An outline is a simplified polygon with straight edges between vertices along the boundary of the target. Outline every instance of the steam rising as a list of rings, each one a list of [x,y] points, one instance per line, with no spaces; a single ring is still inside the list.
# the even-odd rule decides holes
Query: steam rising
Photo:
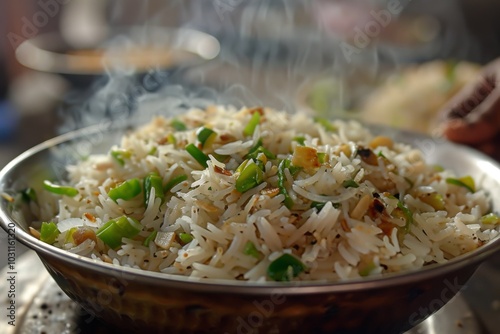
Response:
[[[151,33],[160,27],[172,26],[203,31],[216,36],[221,44],[220,52],[215,60],[187,61],[185,52],[174,58],[173,66],[161,66],[157,63],[150,64],[145,68],[110,65],[106,75],[95,82],[85,93],[69,94],[61,111],[63,123],[59,131],[64,132],[107,120],[116,121],[134,116],[141,121],[148,121],[151,115],[181,112],[191,107],[203,107],[214,103],[251,106],[262,105],[293,112],[304,103],[304,91],[320,78],[334,79],[332,108],[342,109],[349,108],[354,100],[363,95],[383,71],[397,67],[410,55],[422,58],[436,56],[437,51],[436,40],[416,45],[391,44],[389,27],[380,26],[380,32],[369,37],[367,46],[355,45],[357,31],[363,31],[370,20],[375,20],[370,13],[388,9],[388,3],[396,1],[314,1],[302,0],[258,1],[226,0],[156,1],[141,1],[141,8],[136,1],[110,1],[107,12],[110,27],[127,25],[135,28],[133,36],[122,34],[104,44],[110,51],[136,48],[138,36],[143,36],[142,47],[173,48],[169,41],[161,38],[151,38]],[[346,30],[331,31],[321,15],[329,3],[349,10],[355,21]],[[200,41],[190,51],[207,52],[207,45]],[[346,55],[346,45],[352,46],[354,51]],[[392,24],[399,18],[399,13],[390,17]],[[401,0],[400,5],[404,9],[410,1]],[[186,46],[173,43],[175,48],[182,48]]]

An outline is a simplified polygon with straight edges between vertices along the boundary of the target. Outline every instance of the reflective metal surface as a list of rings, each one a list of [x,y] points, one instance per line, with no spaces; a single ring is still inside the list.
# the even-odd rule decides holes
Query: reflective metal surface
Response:
[[[431,265],[421,270],[377,278],[328,284],[307,282],[290,285],[274,283],[262,284],[234,281],[196,280],[93,262],[87,258],[66,252],[41,242],[28,233],[29,216],[16,211],[5,200],[0,203],[0,220],[4,229],[10,224],[16,224],[16,238],[37,252],[52,276],[66,294],[115,326],[133,326],[137,330],[146,326],[156,329],[173,324],[179,326],[172,331],[221,329],[233,332],[241,319],[246,319],[258,309],[257,305],[268,302],[277,291],[286,299],[286,303],[274,303],[272,317],[262,319],[260,330],[276,330],[287,332],[302,330],[306,325],[316,332],[329,332],[336,330],[347,332],[389,331],[396,332],[411,327],[446,303],[464,286],[479,264],[500,249],[499,238],[472,252],[442,265]],[[84,147],[92,147],[92,153],[104,152],[121,137],[123,130],[116,130],[104,125],[99,125],[47,141],[16,158],[0,172],[0,191],[12,194],[35,182],[41,177],[64,177],[64,166],[72,160],[91,152],[81,152]],[[479,186],[491,193],[494,209],[500,208],[500,170],[498,163],[476,151],[424,136],[383,127],[373,127],[373,131],[393,136],[395,140],[413,144],[422,150],[429,163],[438,163],[461,174],[473,175]],[[94,303],[102,297],[103,290],[109,296],[105,303]],[[207,321],[213,327],[206,327]],[[235,310],[234,304],[241,305]],[[198,315],[192,319],[193,312]]]
[[[0,322],[0,332],[4,334],[39,333],[54,333],[79,334],[119,333],[115,329],[103,323],[80,308],[78,304],[65,295],[56,283],[51,278],[34,252],[30,252],[20,258],[18,269],[19,274],[18,287],[21,293],[19,297],[17,326],[11,326],[4,322]],[[414,328],[404,334],[426,334],[459,332],[465,334],[485,334],[478,320],[465,300],[464,295],[458,294],[446,306]],[[8,306],[5,300],[0,300],[0,308],[4,309]],[[0,272],[0,277],[6,277],[8,270],[6,268]],[[7,289],[3,285],[0,289],[0,295],[4,295]],[[487,274],[480,270],[478,274],[478,280]]]

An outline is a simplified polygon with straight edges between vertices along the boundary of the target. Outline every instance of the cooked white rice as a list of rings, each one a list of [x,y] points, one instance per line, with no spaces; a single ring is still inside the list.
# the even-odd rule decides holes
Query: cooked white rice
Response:
[[[416,269],[431,263],[442,263],[477,248],[498,235],[497,224],[483,224],[480,219],[490,211],[488,198],[482,190],[471,192],[464,187],[447,183],[446,178],[456,177],[450,170],[440,171],[425,162],[421,152],[405,144],[392,142],[386,138],[377,138],[359,123],[336,120],[326,125],[303,114],[289,114],[268,109],[242,109],[214,107],[205,110],[193,110],[176,118],[187,126],[187,130],[175,130],[170,119],[157,117],[149,124],[123,137],[118,148],[129,153],[122,166],[112,155],[96,155],[68,168],[68,184],[79,190],[75,197],[55,195],[45,190],[37,213],[41,220],[57,222],[60,231],[55,246],[101,261],[148,270],[195,277],[264,281],[277,279],[268,273],[269,265],[285,254],[291,254],[304,265],[301,272],[285,277],[294,280],[320,280],[335,281]],[[159,197],[145,205],[142,193],[129,200],[113,200],[107,195],[110,189],[131,178],[143,179],[149,172],[156,172],[163,178],[163,186],[176,176],[184,174],[188,177],[168,192],[163,203]],[[78,245],[68,234],[83,228],[92,234],[108,221],[124,215],[138,219],[143,230],[131,239],[123,238],[121,246],[111,250],[99,237],[89,237]],[[260,138],[263,147],[276,156],[267,157],[263,154],[249,163],[260,163],[263,178],[243,194],[234,186],[241,173],[237,170]],[[198,145],[197,130],[203,126],[212,129],[218,136],[202,150],[210,157],[205,169],[184,149],[189,142]],[[143,242],[153,231],[174,232],[173,239],[166,245],[157,240]],[[244,135],[244,130],[255,112],[261,113],[260,122],[250,135]],[[289,159],[296,168],[284,169],[280,187],[279,162]],[[183,231],[193,238],[186,243],[178,237]],[[244,252],[249,245],[256,247],[253,252]],[[286,195],[293,205],[284,205]],[[151,198],[156,197],[152,187]]]

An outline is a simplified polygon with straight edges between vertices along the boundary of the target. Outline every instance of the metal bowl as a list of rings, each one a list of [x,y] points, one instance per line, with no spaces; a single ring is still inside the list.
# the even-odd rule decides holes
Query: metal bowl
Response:
[[[315,282],[285,283],[256,283],[192,279],[99,263],[88,258],[76,255],[39,241],[29,233],[30,215],[27,211],[7,200],[0,200],[0,218],[2,227],[19,241],[36,251],[48,271],[66,294],[79,303],[88,311],[114,326],[125,330],[178,333],[333,333],[398,333],[411,328],[439,309],[459,291],[481,263],[500,248],[500,237],[476,250],[442,265],[429,265],[421,270],[359,280],[335,283]],[[103,153],[122,136],[125,130],[102,124],[52,139],[29,150],[10,162],[0,173],[0,192],[14,196],[19,191],[48,177],[64,178],[64,165],[89,153]],[[409,143],[421,148],[430,163],[436,162],[461,174],[471,174],[491,195],[494,209],[500,209],[500,167],[497,162],[473,150],[424,136],[383,127],[370,126],[374,131],[392,135],[395,140]]]

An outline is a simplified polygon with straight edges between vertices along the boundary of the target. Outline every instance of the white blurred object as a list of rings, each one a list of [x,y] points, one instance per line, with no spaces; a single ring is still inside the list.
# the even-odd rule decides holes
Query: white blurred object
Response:
[[[9,91],[9,99],[17,111],[24,115],[38,114],[46,112],[56,107],[61,100],[68,87],[68,83],[61,76],[38,72],[29,72],[16,78],[11,84]]]
[[[61,34],[68,44],[75,48],[84,48],[96,45],[105,38],[108,32],[108,27],[105,16],[107,0],[75,0],[67,3],[63,8],[61,16]]]

